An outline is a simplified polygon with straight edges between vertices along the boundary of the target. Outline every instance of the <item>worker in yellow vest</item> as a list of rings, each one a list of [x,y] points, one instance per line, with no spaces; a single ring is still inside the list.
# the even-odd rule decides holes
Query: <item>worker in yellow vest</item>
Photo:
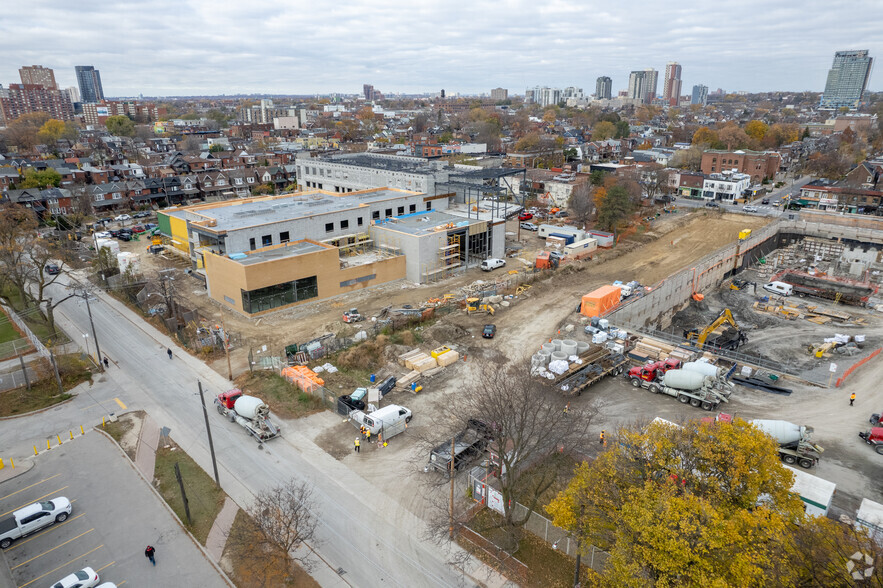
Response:
[[[354,452],[359,453],[360,451],[360,439],[356,438],[354,442]]]

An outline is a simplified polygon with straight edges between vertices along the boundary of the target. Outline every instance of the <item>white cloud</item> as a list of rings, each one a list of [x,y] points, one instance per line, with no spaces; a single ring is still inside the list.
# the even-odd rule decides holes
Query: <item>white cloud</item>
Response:
[[[579,86],[591,93],[597,76],[612,76],[615,90],[625,88],[630,70],[653,67],[661,71],[669,60],[682,63],[685,94],[694,83],[734,90],[821,90],[835,50],[868,48],[876,59],[883,56],[883,39],[874,20],[875,2],[860,0],[847,7],[817,0],[798,3],[773,0],[744,0],[724,4],[687,0],[675,4],[648,0],[601,3],[590,0],[412,1],[352,0],[335,4],[300,0],[142,0],[118,4],[90,1],[44,0],[34,3],[20,1],[6,7],[0,26],[0,84],[17,83],[19,66],[37,64],[53,68],[61,86],[75,85],[74,65],[93,65],[100,70],[106,95],[163,95],[190,94],[359,92],[363,83],[371,83],[383,91],[486,92],[499,85],[516,94],[533,85]],[[872,74],[871,89],[883,87]]]

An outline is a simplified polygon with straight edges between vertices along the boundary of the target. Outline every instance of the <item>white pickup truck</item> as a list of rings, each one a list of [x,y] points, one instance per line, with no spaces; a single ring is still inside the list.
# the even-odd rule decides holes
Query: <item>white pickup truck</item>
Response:
[[[70,515],[72,508],[70,501],[64,497],[58,497],[50,500],[29,505],[15,511],[9,516],[0,519],[0,548],[7,549],[15,540],[35,532],[47,526],[56,522],[60,523],[66,520]]]

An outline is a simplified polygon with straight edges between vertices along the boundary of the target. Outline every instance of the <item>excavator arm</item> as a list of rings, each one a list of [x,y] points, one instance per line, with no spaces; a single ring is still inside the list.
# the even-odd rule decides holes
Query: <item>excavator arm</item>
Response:
[[[704,345],[708,336],[726,322],[738,331],[739,328],[730,310],[725,308],[714,321],[706,327],[700,331],[696,330],[685,331],[685,337],[689,340],[696,336],[697,345],[701,347]]]

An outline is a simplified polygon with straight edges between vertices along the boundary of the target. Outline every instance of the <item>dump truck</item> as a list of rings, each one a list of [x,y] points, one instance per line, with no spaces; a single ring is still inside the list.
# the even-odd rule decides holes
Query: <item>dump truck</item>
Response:
[[[803,425],[799,425],[781,420],[751,419],[749,422],[774,438],[779,444],[779,453],[782,460],[788,464],[797,464],[804,468],[810,468],[817,464],[824,449],[811,442],[813,428]]]
[[[452,451],[452,442],[454,447],[453,452],[453,471],[460,471],[483,454],[489,441],[488,429],[476,425],[484,425],[479,421],[470,420],[466,428],[462,431],[456,434],[454,438],[445,441],[437,446],[430,452],[429,463],[425,466],[424,471],[432,469],[452,475],[451,467]]]
[[[279,428],[269,420],[270,409],[263,401],[258,398],[246,395],[239,389],[233,389],[220,393],[214,401],[219,414],[245,428],[247,432],[261,442],[277,437],[280,433]]]
[[[732,391],[729,384],[721,385],[714,377],[681,369],[665,371],[661,382],[656,381],[652,382],[636,379],[632,381],[656,394],[664,394],[677,398],[681,403],[686,404],[709,411],[716,409],[721,402],[727,402]]]
[[[624,355],[599,344],[592,344],[587,351],[578,356],[582,363],[572,363],[570,369],[556,378],[554,382],[555,387],[566,396],[579,396],[584,390],[605,377],[620,375],[625,371],[628,361]]]

